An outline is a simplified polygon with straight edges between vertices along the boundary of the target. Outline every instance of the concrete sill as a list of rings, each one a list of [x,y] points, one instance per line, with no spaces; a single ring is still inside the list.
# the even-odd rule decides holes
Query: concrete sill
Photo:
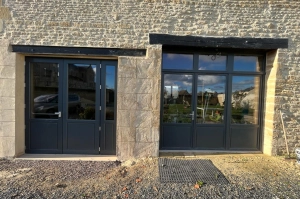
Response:
[[[114,156],[98,155],[83,155],[65,154],[24,154],[14,159],[17,160],[48,160],[67,161],[116,161],[118,157]]]

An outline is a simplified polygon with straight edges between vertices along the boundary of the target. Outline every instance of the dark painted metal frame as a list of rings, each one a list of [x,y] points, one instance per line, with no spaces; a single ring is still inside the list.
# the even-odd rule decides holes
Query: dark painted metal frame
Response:
[[[188,46],[187,51],[177,50],[172,50],[168,47],[163,49],[163,53],[193,54],[193,70],[185,70],[165,69],[161,66],[162,73],[161,88],[161,96],[163,96],[164,84],[164,74],[193,74],[193,94],[198,90],[194,87],[197,85],[197,75],[222,75],[226,76],[226,87],[225,91],[227,95],[225,101],[226,110],[225,108],[226,115],[225,119],[224,124],[212,124],[218,126],[224,125],[225,129],[225,135],[224,142],[225,150],[250,150],[252,151],[256,149],[239,148],[239,149],[230,148],[230,130],[231,126],[246,126],[239,124],[231,124],[231,110],[228,104],[231,102],[232,88],[232,76],[260,76],[259,110],[264,110],[264,106],[263,99],[264,101],[265,79],[265,71],[266,55],[264,50],[257,52],[257,50],[236,50],[234,51],[230,50],[227,54],[225,49],[199,49],[196,51],[191,50]],[[215,53],[213,54],[219,53],[220,51],[222,55],[227,55],[226,70],[222,71],[202,70],[198,70],[198,62],[199,60],[198,55]],[[263,56],[262,67],[261,72],[241,71],[233,71],[234,57],[239,55],[256,56]],[[163,123],[163,98],[161,98],[160,123],[160,149],[168,150],[169,149],[177,149],[181,150],[190,149],[201,149],[199,148],[194,148],[197,137],[196,136],[196,126],[213,126],[210,124],[197,124],[195,120],[190,124],[179,124],[182,125],[192,125],[192,133],[191,148],[173,148],[163,147],[162,145],[164,142],[163,130],[163,126],[168,126],[179,125],[177,124],[173,124]],[[262,151],[263,128],[262,127],[264,123],[263,119],[264,115],[264,111],[260,111],[258,118],[258,125],[245,125],[248,126],[254,126],[258,127],[258,137],[257,144],[258,148],[255,150]],[[192,97],[192,105],[194,112],[196,106],[195,97]],[[160,63],[163,64],[163,61]]]
[[[100,68],[100,60],[94,60],[74,59],[63,59],[64,64],[63,69],[63,73],[60,75],[65,77],[63,83],[66,86],[63,86],[63,93],[65,94],[63,99],[63,111],[62,118],[64,122],[63,123],[63,152],[65,153],[82,154],[80,153],[94,154],[98,154],[99,152],[98,145],[99,147],[99,128],[95,128],[94,131],[95,136],[94,145],[97,147],[93,150],[87,151],[88,150],[83,151],[79,150],[69,150],[67,147],[67,142],[68,138],[67,131],[67,126],[69,122],[89,124],[87,123],[95,123],[96,126],[102,126],[99,122],[101,117],[100,118],[100,113],[99,111],[95,111],[95,120],[79,120],[69,119],[68,116],[68,99],[65,97],[69,95],[68,91],[69,87],[68,88],[69,72],[68,68],[69,69],[68,65],[71,64],[89,64],[96,65],[96,89],[95,87],[96,93],[96,101],[95,110],[99,109],[101,102],[100,100],[97,100],[97,96],[101,96],[100,91],[100,76],[103,76],[102,72]],[[97,71],[100,70],[99,72]]]
[[[101,127],[101,131],[97,128],[95,128],[95,132],[96,138],[94,141],[96,146],[98,146],[102,149],[104,149],[100,151],[100,154],[108,155],[106,154],[112,155],[116,154],[116,118],[117,111],[116,107],[117,103],[117,60],[107,61],[103,60],[77,59],[50,58],[34,57],[26,57],[25,68],[25,115],[25,122],[26,126],[25,131],[25,139],[26,153],[54,153],[52,154],[61,153],[74,153],[79,154],[83,153],[94,154],[99,154],[99,150],[98,147],[94,150],[90,151],[70,150],[66,150],[66,141],[67,136],[66,131],[68,122],[72,121],[79,122],[76,120],[68,119],[68,96],[68,73],[68,64],[76,63],[77,64],[84,63],[94,64],[97,66],[96,81],[96,110],[95,121],[78,121],[81,123],[88,123],[95,122],[97,126]],[[58,106],[60,111],[62,109],[62,117],[57,119],[60,138],[59,136],[58,140],[59,150],[33,150],[29,148],[30,144],[30,120],[31,122],[30,113],[31,108],[30,99],[30,82],[31,76],[29,64],[32,62],[47,63],[59,63],[59,80],[58,93],[60,97]],[[115,120],[108,121],[104,119],[105,117],[105,92],[106,75],[105,66],[109,64],[115,66],[116,71],[115,78],[115,106],[114,108]],[[110,123],[114,126],[113,139],[112,143],[108,144],[105,141],[104,131],[103,127],[106,123]],[[97,95],[100,98],[97,101]],[[102,107],[100,111],[99,109],[100,105]],[[100,83],[102,87],[100,90]],[[33,119],[38,121],[40,119]]]
[[[101,106],[103,107],[101,113],[101,127],[100,140],[101,154],[110,155],[115,155],[116,153],[116,132],[117,112],[117,76],[118,78],[117,62],[115,61],[103,61],[101,62],[102,68],[102,72],[101,85],[103,85],[101,91],[101,102],[103,102]],[[107,65],[114,66],[115,66],[115,91],[114,100],[115,104],[114,109],[114,120],[105,120],[106,108],[106,67]],[[112,143],[106,142],[106,133],[107,125],[114,125],[115,129],[114,128],[113,138],[114,142]]]
[[[25,152],[28,153],[51,153],[55,154],[57,153],[61,153],[62,149],[62,138],[63,134],[62,133],[63,126],[62,122],[62,118],[58,118],[56,122],[56,120],[50,121],[52,120],[48,120],[49,122],[58,123],[58,128],[60,132],[58,132],[59,137],[58,138],[58,149],[60,150],[34,150],[29,148],[30,145],[31,147],[30,138],[31,134],[30,136],[31,121],[30,116],[31,118],[30,109],[31,111],[30,96],[31,91],[30,87],[30,83],[31,75],[30,68],[29,66],[30,62],[49,63],[57,63],[60,65],[59,66],[63,65],[63,60],[44,58],[26,58],[25,75],[25,110],[25,144],[26,147]],[[63,90],[61,86],[60,85],[62,81],[62,77],[59,77],[59,88],[58,92],[59,96],[63,97]],[[63,99],[59,98],[61,103],[58,104],[58,108],[62,111],[62,105]],[[63,67],[59,67],[59,73],[62,74],[62,69]],[[33,119],[36,120],[40,120],[38,119]]]

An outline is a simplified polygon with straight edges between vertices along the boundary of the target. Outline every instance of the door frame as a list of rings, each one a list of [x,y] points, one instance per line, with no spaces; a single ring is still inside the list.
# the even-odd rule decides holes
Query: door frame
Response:
[[[58,154],[62,153],[77,154],[91,154],[116,155],[116,137],[117,91],[117,60],[90,59],[88,58],[59,58],[43,57],[27,56],[25,59],[25,147],[25,153],[41,153]],[[30,66],[30,62],[51,63],[56,63],[60,64],[58,69],[59,75],[58,79],[59,83],[58,88],[58,94],[60,96],[58,107],[62,112],[62,117],[57,119],[59,132],[58,133],[58,150],[45,150],[41,149],[35,150],[30,148],[30,129],[31,129],[30,125],[31,117],[30,113],[31,107],[31,94],[30,81],[31,77]],[[68,63],[73,63],[96,64],[97,68],[96,77],[96,102],[95,121],[93,121],[97,127],[95,130],[95,138],[94,142],[96,147],[95,150],[90,151],[70,150],[66,150],[66,134],[67,122],[73,120],[68,118],[68,79]],[[108,121],[105,120],[105,114],[106,108],[105,99],[106,91],[105,87],[106,81],[106,65],[111,65],[115,66],[115,90],[114,99],[115,103],[114,110],[114,120]],[[109,122],[112,127],[111,134],[109,138],[105,135],[105,124]],[[89,123],[90,121],[79,121]]]
[[[196,85],[198,75],[222,75],[226,76],[226,90],[225,102],[226,110],[225,108],[226,115],[224,123],[224,149],[220,150],[238,150],[236,151],[243,150],[247,151],[248,150],[252,151],[256,150],[261,151],[262,149],[263,130],[264,120],[263,122],[264,112],[261,110],[264,110],[265,83],[266,65],[266,53],[258,51],[244,49],[240,50],[228,49],[195,49],[185,48],[185,51],[179,50],[172,50],[165,48],[168,50],[163,50],[162,54],[166,53],[183,54],[193,54],[193,66],[192,70],[163,69],[163,59],[161,65],[161,72],[162,76],[161,81],[161,99],[160,122],[160,150],[207,150],[195,147],[195,142],[197,141],[196,132],[197,124],[194,120],[192,123],[192,131],[191,135],[192,139],[190,148],[171,148],[162,146],[164,142],[163,127],[165,125],[175,125],[173,124],[163,123],[163,107],[164,101],[163,97],[164,85],[164,74],[193,74],[193,96],[197,90]],[[259,100],[258,98],[260,112],[258,116],[258,123],[250,126],[258,126],[257,149],[246,149],[248,148],[240,149],[235,149],[230,147],[231,143],[231,133],[230,129],[232,126],[241,127],[243,125],[236,124],[232,124],[230,119],[231,117],[231,109],[229,105],[231,103],[232,89],[232,76],[260,76],[259,91]],[[198,70],[198,65],[199,59],[197,59],[197,55],[209,54],[212,53],[214,54],[219,53],[227,56],[226,66],[227,66],[226,70],[222,71],[204,70]],[[233,71],[234,57],[235,55],[258,56],[263,56],[262,64],[262,68],[260,72],[237,71]],[[192,99],[192,106],[194,111],[196,110],[196,106],[195,95]],[[212,126],[212,124],[200,124],[206,126]],[[207,149],[210,150],[215,150],[213,149]]]

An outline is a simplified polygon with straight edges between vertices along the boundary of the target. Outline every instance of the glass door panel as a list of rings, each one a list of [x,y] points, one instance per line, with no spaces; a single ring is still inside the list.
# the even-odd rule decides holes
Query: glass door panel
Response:
[[[114,120],[115,118],[115,92],[116,88],[115,83],[116,77],[115,79],[116,67],[112,65],[107,65],[106,68],[106,74],[105,81],[106,79],[105,102],[105,120]]]
[[[259,108],[259,101],[260,95],[259,97],[260,89],[260,77],[254,76],[233,76],[232,85],[232,94],[231,117],[231,123],[234,124],[258,124]]]
[[[218,123],[224,123],[225,110],[226,86],[226,76],[214,75],[198,75],[197,82],[197,98],[196,102],[197,108],[196,106],[197,111],[196,122],[199,123],[213,124]]]
[[[96,93],[96,65],[88,64],[75,64],[71,63],[73,64],[68,64],[68,119],[87,120],[95,120]]]
[[[31,62],[30,65],[31,72],[30,79],[31,77],[30,84],[30,101],[31,113],[30,115],[31,119],[39,118],[48,119],[58,119],[59,114],[58,113],[58,107],[59,97],[58,92],[59,88],[59,80],[58,75],[59,65],[55,63],[39,63]]]
[[[176,74],[166,74],[164,75],[163,106],[163,123],[192,123],[193,116],[192,105],[192,96],[193,92],[192,91],[193,75],[183,74],[178,75]]]

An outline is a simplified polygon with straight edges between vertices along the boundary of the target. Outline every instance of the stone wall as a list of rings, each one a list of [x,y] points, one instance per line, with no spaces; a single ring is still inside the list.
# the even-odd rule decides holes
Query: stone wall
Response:
[[[149,48],[146,58],[139,58],[119,57],[118,64],[118,73],[117,118],[117,155],[122,160],[132,158],[138,158],[152,156],[158,156],[159,142],[160,107],[161,80],[161,47]]]
[[[24,56],[18,55],[14,53],[9,52],[9,42],[6,40],[1,40],[0,43],[0,157],[12,157],[24,153],[25,147],[25,141],[24,118]]]
[[[295,147],[300,147],[300,83],[299,79],[300,73],[299,67],[300,61],[300,4],[298,0],[149,0],[47,0],[40,1],[31,0],[3,0],[0,9],[0,39],[5,39],[11,44],[62,46],[138,48],[152,49],[148,37],[149,33],[160,33],[178,35],[186,35],[224,37],[248,37],[289,38],[289,49],[280,49],[274,54],[270,53],[270,57],[274,57],[272,64],[268,64],[269,79],[265,79],[267,83],[265,135],[263,145],[269,154],[279,154],[285,151],[283,132],[278,111],[282,110],[286,115],[285,119],[288,143],[292,152]],[[128,92],[135,95],[124,94],[130,89],[122,85],[138,84],[143,86],[150,83],[157,77],[148,77],[140,76],[139,69],[161,58],[149,56],[145,58],[137,58],[119,57],[119,71],[118,123],[118,143],[123,142],[128,144],[128,156],[134,152],[129,152],[134,147],[138,148],[150,139],[152,143],[158,144],[157,137],[149,139],[139,132],[151,123],[141,121],[143,125],[138,128],[137,124],[141,118],[147,117],[153,123],[158,121],[157,114],[152,113],[160,109],[146,106],[146,111],[138,102],[150,99],[159,94],[159,89],[156,93],[154,82],[148,93],[142,93],[140,89],[133,89]],[[1,102],[1,115],[10,118],[13,111],[3,109],[3,105],[7,97],[16,98],[4,88],[13,85],[15,77],[9,79],[3,74],[0,78]],[[6,56],[7,52],[3,51],[0,63],[2,72],[11,69],[6,67],[10,61]],[[131,121],[122,121],[129,109]],[[133,156],[140,156],[144,153],[157,154],[149,149]],[[150,131],[158,131],[158,126],[153,126]],[[125,133],[132,132],[127,136],[120,136],[120,132]],[[161,65],[156,62],[152,67],[156,69]],[[130,102],[136,108],[134,112],[130,107]],[[129,104],[122,104],[121,100],[127,100]],[[1,135],[3,136],[3,123],[0,128]],[[137,71],[131,75],[127,70]],[[145,83],[141,84],[141,79],[145,79]],[[10,122],[15,122],[12,116]]]

